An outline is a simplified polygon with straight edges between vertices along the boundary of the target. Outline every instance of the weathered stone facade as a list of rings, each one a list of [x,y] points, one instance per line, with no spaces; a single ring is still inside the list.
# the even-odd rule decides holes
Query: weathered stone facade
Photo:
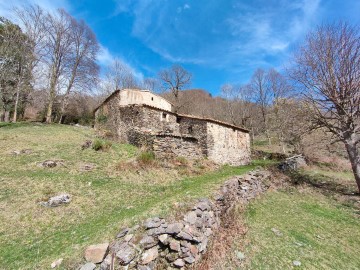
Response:
[[[153,151],[157,156],[162,158],[179,156],[191,159],[203,158],[207,157],[217,163],[222,164],[240,165],[247,164],[250,160],[250,138],[247,130],[239,127],[211,119],[206,119],[193,116],[176,114],[172,110],[172,105],[162,98],[147,91],[133,90],[122,90],[115,92],[104,101],[95,111],[95,128],[105,130],[122,142],[129,143],[139,146],[145,146]],[[144,97],[140,98],[143,93]]]

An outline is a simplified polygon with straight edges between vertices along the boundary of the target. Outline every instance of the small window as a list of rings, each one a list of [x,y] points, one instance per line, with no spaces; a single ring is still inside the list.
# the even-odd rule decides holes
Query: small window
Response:
[[[176,123],[180,123],[181,119],[180,117],[176,117]]]
[[[152,102],[154,99],[152,96],[151,98]]]
[[[193,133],[193,128],[194,127],[190,126],[188,128],[188,133],[191,134]]]
[[[166,113],[162,113],[162,118],[161,116],[162,120],[165,120],[167,118],[167,114]]]

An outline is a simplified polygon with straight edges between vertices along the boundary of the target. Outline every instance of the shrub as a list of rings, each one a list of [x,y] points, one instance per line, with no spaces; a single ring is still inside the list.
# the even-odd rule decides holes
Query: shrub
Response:
[[[143,151],[145,152],[141,152],[139,156],[137,157],[137,161],[142,164],[150,164],[154,163],[155,159],[155,155],[154,152],[150,151]]]
[[[112,144],[110,141],[103,140],[97,139],[93,142],[93,144],[92,148],[96,151],[103,150],[101,151],[105,151],[111,148]]]

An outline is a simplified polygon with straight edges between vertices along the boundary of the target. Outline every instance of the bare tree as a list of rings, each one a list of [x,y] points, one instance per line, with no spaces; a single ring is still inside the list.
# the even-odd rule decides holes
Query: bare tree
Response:
[[[304,44],[295,56],[295,66],[291,72],[291,77],[297,81],[303,88],[303,94],[310,112],[312,113],[313,128],[319,128],[324,127],[338,140],[344,143],[345,145],[359,191],[360,193],[360,154],[359,150],[360,138],[360,30],[358,26],[351,26],[346,23],[338,23],[336,24],[324,25],[319,27],[308,35]]]
[[[173,65],[171,68],[163,70],[159,72],[159,78],[162,82],[164,91],[170,91],[173,97],[174,97],[175,105],[175,111],[177,111],[181,106],[179,103],[179,95],[181,90],[182,90],[186,87],[190,86],[192,77],[191,73],[190,73],[181,66],[179,65]]]
[[[139,84],[136,78],[132,69],[125,63],[121,59],[115,58],[112,62],[107,68],[106,72],[105,77],[102,81],[102,90],[106,96],[117,90],[126,89],[135,89],[139,88]]]
[[[254,100],[258,105],[259,106],[261,111],[261,115],[265,131],[265,133],[269,141],[269,144],[271,144],[271,140],[269,132],[268,123],[268,113],[269,107],[271,100],[271,91],[269,85],[268,77],[266,71],[262,69],[257,69],[254,73],[251,79],[249,86],[254,96]]]
[[[66,81],[65,86],[66,88],[61,100],[59,123],[62,123],[67,105],[70,92],[74,89],[82,92],[91,90],[96,84],[99,71],[99,67],[96,62],[96,57],[99,50],[99,46],[95,35],[91,29],[86,25],[84,21],[79,22],[69,15],[68,14],[71,25],[71,29],[70,33],[71,41],[71,53],[66,57],[65,80]]]

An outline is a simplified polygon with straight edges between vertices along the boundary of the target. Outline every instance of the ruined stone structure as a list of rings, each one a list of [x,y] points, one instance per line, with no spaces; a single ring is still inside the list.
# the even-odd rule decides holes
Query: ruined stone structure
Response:
[[[241,165],[246,164],[250,161],[250,142],[249,133],[246,129],[216,120],[174,113],[172,104],[163,98],[146,90],[138,90],[126,89],[121,91],[117,90],[112,94],[95,110],[95,128],[105,130],[110,134],[117,138],[122,142],[131,144],[142,147],[146,147],[154,152],[157,157],[163,158],[180,156],[191,159],[208,158],[219,164]]]

